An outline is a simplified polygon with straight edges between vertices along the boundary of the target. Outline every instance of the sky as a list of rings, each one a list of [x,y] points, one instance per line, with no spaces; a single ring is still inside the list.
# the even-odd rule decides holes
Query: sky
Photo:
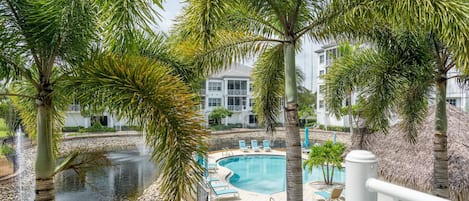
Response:
[[[296,60],[297,67],[301,69],[305,74],[305,81],[303,84],[305,87],[313,91],[316,91],[317,86],[312,86],[315,82],[315,78],[317,77],[317,72],[315,72],[318,64],[318,55],[313,52],[320,48],[320,44],[313,43],[309,41],[303,42],[302,51],[297,53]],[[174,19],[181,14],[182,10],[183,3],[179,0],[166,0],[163,5],[164,11],[158,10],[161,15],[161,20],[158,24],[159,28],[163,31],[168,32],[171,28],[174,23]],[[252,62],[247,62],[247,64],[252,66]]]

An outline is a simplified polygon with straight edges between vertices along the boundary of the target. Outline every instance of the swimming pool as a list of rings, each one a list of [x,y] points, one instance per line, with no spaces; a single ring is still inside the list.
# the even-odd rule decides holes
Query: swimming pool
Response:
[[[271,194],[285,191],[286,187],[286,160],[285,156],[267,155],[245,155],[243,156],[235,156],[226,158],[219,161],[219,165],[228,168],[233,171],[233,174],[228,181],[235,187],[245,190],[265,194]],[[306,170],[303,171],[303,182],[304,184],[311,181],[322,181],[323,179],[321,168],[314,168],[311,174]],[[345,178],[345,174],[343,170],[339,170],[335,169],[333,182],[344,182]]]

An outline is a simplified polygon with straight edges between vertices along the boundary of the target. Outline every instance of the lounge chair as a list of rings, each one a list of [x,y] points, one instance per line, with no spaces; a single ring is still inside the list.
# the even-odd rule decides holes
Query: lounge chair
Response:
[[[218,169],[218,167],[216,163],[208,163],[207,168],[208,166],[208,171],[211,172],[216,172]]]
[[[220,196],[229,194],[233,194],[235,198],[236,197],[239,197],[239,192],[237,190],[229,188],[225,188],[221,189],[220,187],[215,187],[215,185],[221,185],[219,184],[215,184],[209,183],[209,185],[213,192],[215,196],[215,200],[217,200]],[[228,186],[227,184],[226,187]]]
[[[325,198],[326,201],[338,201],[341,196],[341,194],[343,190],[343,188],[334,188],[331,193],[330,193],[326,191],[319,191],[314,193],[316,194],[324,198]],[[323,200],[322,198],[321,200]]]
[[[246,145],[245,140],[239,140],[239,147],[241,151],[248,152],[248,149]]]
[[[259,152],[260,150],[258,145],[257,140],[251,140],[251,144],[252,148],[255,152]]]
[[[269,152],[271,151],[270,142],[269,140],[263,140],[263,147],[264,151]]]

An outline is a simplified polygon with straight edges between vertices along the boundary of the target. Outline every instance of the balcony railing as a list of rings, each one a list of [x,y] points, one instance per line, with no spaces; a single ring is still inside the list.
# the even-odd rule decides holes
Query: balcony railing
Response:
[[[228,105],[228,108],[227,109],[231,111],[242,111],[242,110],[244,106],[242,105]]]
[[[247,95],[247,89],[229,89],[228,91],[228,95]]]
[[[76,104],[71,104],[69,107],[69,111],[80,111],[80,105]]]

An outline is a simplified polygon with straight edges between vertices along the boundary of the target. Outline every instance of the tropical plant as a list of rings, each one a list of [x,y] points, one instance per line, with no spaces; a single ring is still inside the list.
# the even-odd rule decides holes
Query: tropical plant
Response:
[[[363,149],[364,144],[365,140],[365,134],[360,124],[360,123],[364,117],[363,114],[365,112],[364,109],[365,99],[361,98],[363,97],[358,97],[356,103],[352,105],[348,105],[342,108],[341,110],[342,116],[349,115],[353,116],[352,117],[352,118],[348,120],[351,121],[349,125],[351,130],[355,130],[350,132],[353,133],[352,138],[352,147],[356,147],[358,143],[358,149]]]
[[[159,166],[161,173],[159,189],[160,193],[159,199],[172,201],[191,200],[195,192],[194,185],[201,180],[202,169],[192,157],[192,152],[206,152],[205,138],[207,131],[202,127],[203,123],[197,107],[196,96],[179,76],[172,75],[173,69],[160,63],[156,60],[148,57],[105,54],[100,54],[83,67],[77,70],[77,76],[72,81],[71,85],[84,89],[80,101],[87,105],[96,104],[107,106],[108,111],[115,113],[118,117],[124,117],[137,125],[145,125],[147,144],[154,149],[150,156]],[[101,102],[94,102],[97,97]]]
[[[343,160],[343,156],[345,149],[345,145],[340,143],[334,143],[329,140],[322,145],[316,146],[312,146],[309,155],[307,159],[303,161],[303,168],[307,168],[307,170],[311,173],[314,167],[321,167],[323,177],[325,184],[331,185],[333,184],[334,172],[335,168],[340,169],[344,168],[342,166]]]
[[[450,60],[451,51],[432,34],[415,32],[382,29],[373,33],[374,37],[370,37],[374,45],[373,49],[366,50],[359,54],[353,59],[347,61],[339,60],[331,68],[331,73],[325,76],[329,90],[326,96],[329,101],[328,108],[335,112],[341,112],[336,103],[342,102],[343,97],[336,94],[344,94],[346,90],[343,86],[352,85],[360,89],[361,94],[366,100],[362,106],[366,124],[373,129],[381,130],[386,133],[392,112],[400,114],[403,120],[401,125],[408,133],[407,138],[411,143],[415,143],[417,139],[417,129],[424,119],[427,109],[430,92],[436,89],[436,114],[435,131],[436,129],[434,152],[435,161],[434,170],[434,194],[443,197],[449,197],[448,188],[446,137],[446,81],[451,78],[446,76],[448,71],[455,67],[455,62]],[[464,76],[459,75],[452,78]]]
[[[215,121],[215,125],[217,125],[221,124],[221,120],[226,117],[228,117],[232,115],[232,112],[229,110],[223,107],[217,107],[212,110],[213,111],[209,114],[209,118],[214,120]]]
[[[60,125],[61,113],[71,101],[68,97],[80,86],[66,84],[77,76],[88,76],[74,83],[84,85],[82,97],[88,97],[88,102],[83,101],[84,105],[98,107],[105,103],[107,107],[121,115],[147,125],[147,143],[155,149],[151,157],[161,165],[161,194],[163,200],[179,200],[193,196],[193,185],[201,177],[193,172],[200,171],[191,158],[192,151],[200,149],[191,139],[203,138],[205,133],[198,120],[194,120],[197,116],[193,109],[192,95],[183,82],[190,79],[189,74],[179,77],[177,73],[189,71],[177,62],[176,57],[168,55],[165,46],[158,43],[166,37],[152,34],[151,27],[157,14],[151,5],[161,6],[161,0],[114,1],[110,0],[59,0],[32,1],[28,0],[6,0],[0,2],[0,76],[7,82],[12,83],[13,92],[4,95],[14,96],[23,121],[31,134],[36,133],[37,153],[35,169],[36,177],[36,200],[54,200],[54,189],[53,178],[56,161],[54,153],[55,139],[53,130]],[[105,51],[107,56],[94,55],[98,51]],[[84,74],[79,68],[85,68],[90,71]],[[137,68],[136,63],[145,67]],[[147,59],[140,58],[143,54]],[[135,55],[130,58],[125,55]],[[116,59],[117,55],[123,60]]]

